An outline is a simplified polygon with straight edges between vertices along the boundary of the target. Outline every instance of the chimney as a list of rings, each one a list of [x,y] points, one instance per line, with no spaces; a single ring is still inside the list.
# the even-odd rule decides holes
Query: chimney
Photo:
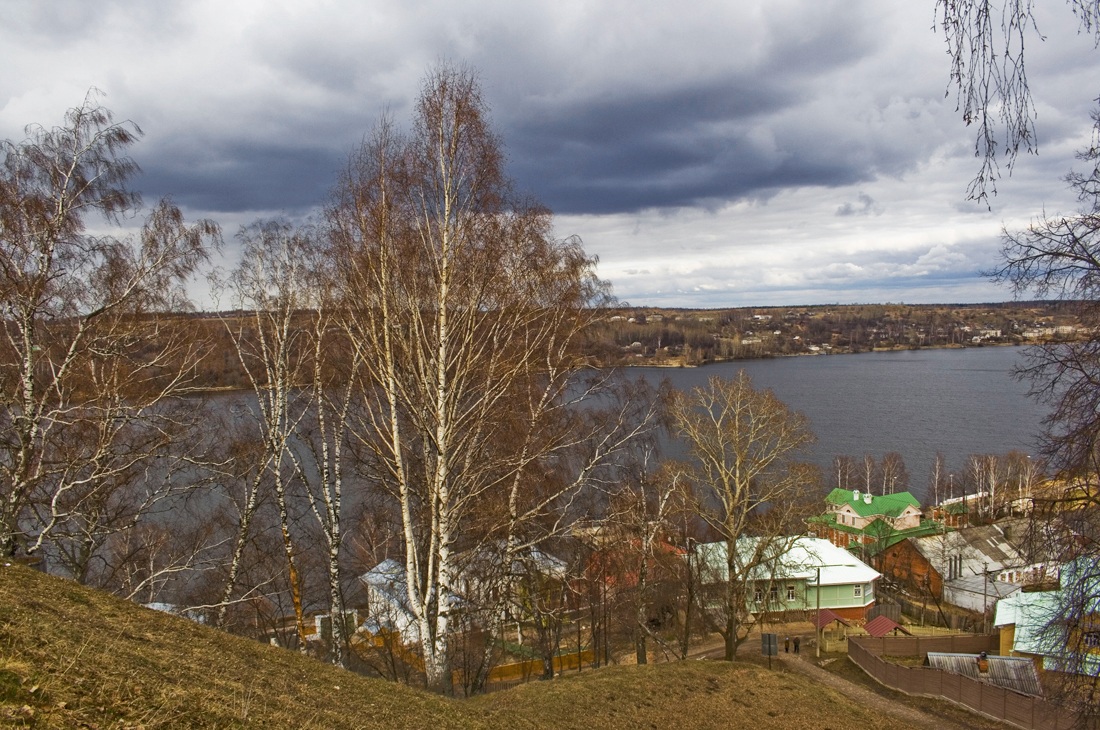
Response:
[[[860,498],[860,491],[857,489],[852,491],[852,497],[853,501],[858,501]]]
[[[865,504],[870,505],[872,502],[872,495],[871,493],[867,493],[863,495],[863,499]]]

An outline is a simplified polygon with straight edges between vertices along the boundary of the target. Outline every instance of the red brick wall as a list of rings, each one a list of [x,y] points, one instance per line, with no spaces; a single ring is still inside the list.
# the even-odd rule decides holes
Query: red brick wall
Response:
[[[928,590],[937,598],[942,597],[943,587],[942,577],[920,553],[914,548],[909,540],[903,540],[884,551],[880,563],[882,572],[899,582],[903,583],[920,592]]]

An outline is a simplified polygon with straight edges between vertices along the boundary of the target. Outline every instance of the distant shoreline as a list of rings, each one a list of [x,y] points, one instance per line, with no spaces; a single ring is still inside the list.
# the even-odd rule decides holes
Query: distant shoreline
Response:
[[[932,345],[916,347],[908,346],[900,346],[888,348],[876,348],[857,351],[843,350],[839,352],[789,353],[776,353],[753,357],[714,358],[697,364],[684,363],[682,357],[676,358],[676,362],[665,358],[660,362],[628,362],[610,367],[638,368],[643,367],[673,369],[702,368],[712,365],[718,365],[739,362],[750,362],[786,358],[809,358],[897,352],[913,352],[925,350],[956,350],[1011,347],[1024,348],[1046,344],[1041,342],[1031,343],[1021,343],[1010,342],[1004,343],[960,344]]]

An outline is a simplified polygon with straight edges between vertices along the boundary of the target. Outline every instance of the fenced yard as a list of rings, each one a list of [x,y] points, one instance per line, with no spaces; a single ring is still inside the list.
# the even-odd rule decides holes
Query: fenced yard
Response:
[[[886,637],[879,639],[867,637],[852,637],[848,643],[848,657],[869,675],[884,685],[911,695],[923,695],[947,699],[988,716],[1028,730],[1070,730],[1078,722],[1076,714],[1065,710],[1042,699],[1021,694],[981,681],[929,667],[909,667],[883,660],[880,656],[924,656],[927,652],[972,653],[997,650],[996,636],[953,636],[949,637]]]

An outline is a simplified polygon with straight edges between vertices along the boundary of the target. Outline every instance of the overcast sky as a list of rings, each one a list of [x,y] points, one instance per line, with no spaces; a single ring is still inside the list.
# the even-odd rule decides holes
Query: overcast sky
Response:
[[[477,68],[496,128],[506,143],[511,176],[555,211],[558,235],[580,235],[619,298],[635,305],[698,307],[876,302],[979,302],[1012,298],[979,274],[996,265],[1001,226],[1018,229],[1039,212],[1071,212],[1075,204],[1061,180],[1092,132],[1089,114],[1100,91],[1100,56],[1062,1],[1047,0],[1038,19],[1046,43],[1030,38],[1028,66],[1038,111],[1039,155],[1022,157],[988,206],[965,201],[967,184],[977,171],[973,134],[956,114],[944,41],[934,30],[934,0],[743,0],[686,4],[633,1],[351,0],[288,1],[0,0],[0,138],[20,140],[28,122],[53,126],[95,86],[118,117],[134,120],[147,134],[132,153],[145,172],[138,184],[148,201],[169,193],[190,217],[211,217],[222,224],[229,247],[238,226],[267,216],[305,217],[323,202],[343,161],[385,110],[406,121],[425,72],[441,58]]]

